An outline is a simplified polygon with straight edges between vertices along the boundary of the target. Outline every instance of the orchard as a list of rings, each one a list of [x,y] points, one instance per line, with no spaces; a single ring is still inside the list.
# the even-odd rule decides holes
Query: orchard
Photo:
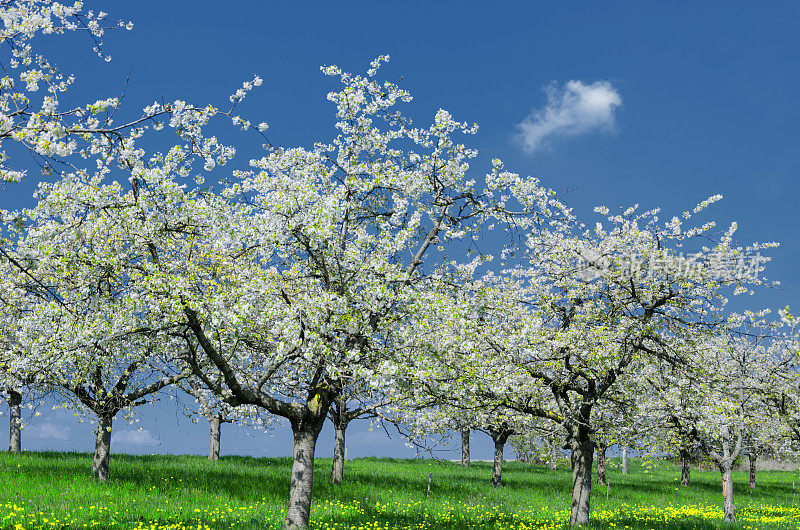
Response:
[[[56,40],[102,67],[113,52],[102,43],[107,33],[131,30],[134,24],[86,7],[43,0],[0,1],[3,74],[0,82],[0,174],[7,190],[38,182],[31,208],[4,202],[0,222],[0,388],[9,408],[10,454],[1,460],[11,489],[36,486],[48,468],[66,497],[49,522],[32,491],[20,490],[0,507],[4,528],[147,525],[321,528],[329,516],[343,528],[365,524],[356,514],[368,509],[376,527],[603,527],[616,517],[645,526],[709,518],[728,523],[800,522],[791,487],[794,475],[769,475],[771,509],[748,502],[738,510],[737,463],[747,459],[750,489],[759,492],[755,465],[765,458],[795,463],[800,445],[800,338],[792,308],[765,308],[761,294],[777,285],[768,273],[773,241],[739,241],[739,225],[714,217],[721,196],[701,197],[677,211],[614,203],[585,216],[570,206],[569,194],[507,168],[503,161],[474,147],[478,126],[446,110],[418,112],[404,81],[383,77],[389,55],[379,55],[358,74],[324,64],[329,127],[309,145],[281,144],[268,128],[269,118],[240,110],[245,100],[278,80],[263,75],[237,81],[225,104],[162,99],[136,111],[118,96],[75,102],[73,76],[47,57]],[[116,423],[140,416],[143,404],[179,395],[190,404],[185,413],[210,424],[209,463],[187,457],[148,462],[146,472],[110,445]],[[376,472],[371,463],[345,460],[346,428],[360,418],[392,427],[421,449],[433,438],[452,439],[461,450],[461,462],[397,462]],[[96,440],[90,467],[74,454],[23,452],[23,408],[32,403],[67,408],[91,425]],[[220,456],[225,423],[265,429],[282,420],[292,427],[292,458],[277,468]],[[89,499],[117,497],[128,487],[146,504],[171,488],[177,513],[152,507],[135,516]],[[627,499],[610,511],[612,496],[646,475],[651,461],[663,467],[646,479],[662,501]],[[428,488],[418,502],[372,497],[402,484],[406,472]],[[244,467],[257,478],[242,488],[242,516],[221,496]],[[470,435],[489,435],[495,459],[486,465],[470,460]],[[334,459],[315,459],[321,431],[328,420],[335,426]],[[695,474],[714,491],[707,499],[684,498],[699,461],[708,465]],[[666,503],[674,513],[664,518],[643,505]],[[528,464],[503,461],[506,443]],[[515,503],[535,503],[526,515],[513,511]],[[544,498],[538,483],[553,485]]]

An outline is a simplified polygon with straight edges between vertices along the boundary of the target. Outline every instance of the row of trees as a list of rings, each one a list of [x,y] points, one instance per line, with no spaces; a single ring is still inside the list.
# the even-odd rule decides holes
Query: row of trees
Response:
[[[105,16],[45,0],[1,1],[2,38],[11,56],[0,89],[4,176],[8,181],[24,178],[28,153],[52,176],[40,181],[34,208],[3,212],[0,272],[0,314],[3,332],[2,385],[18,394],[24,388],[60,391],[66,402],[96,416],[98,428],[93,474],[106,480],[113,420],[175,384],[192,393],[215,421],[263,422],[275,417],[287,419],[293,431],[293,459],[286,528],[309,525],[315,446],[324,422],[331,415],[337,429],[337,456],[343,452],[346,426],[355,418],[375,415],[398,423],[412,438],[440,431],[480,427],[492,435],[499,452],[511,434],[541,428],[558,434],[570,454],[573,477],[571,525],[585,523],[589,518],[593,451],[624,440],[709,454],[721,471],[727,520],[735,519],[730,467],[746,442],[784,449],[799,439],[795,319],[785,310],[772,320],[768,311],[732,313],[727,299],[765,285],[759,253],[774,243],[741,246],[734,241],[735,223],[722,232],[707,217],[715,196],[665,223],[652,211],[596,209],[601,220],[587,227],[551,188],[507,170],[497,158],[483,175],[472,175],[477,151],[460,142],[478,129],[440,109],[428,125],[418,126],[397,107],[412,100],[409,91],[375,78],[387,55],[376,59],[364,75],[351,75],[332,65],[321,70],[341,85],[326,97],[334,105],[334,136],[309,148],[265,144],[264,153],[238,168],[235,143],[220,141],[223,117],[250,134],[264,135],[267,127],[239,116],[237,106],[261,80],[257,76],[232,95],[227,110],[178,101],[154,104],[117,126],[114,116],[122,111],[117,97],[66,108],[61,105],[72,82],[33,49],[36,38],[73,30],[88,32],[100,54]],[[342,482],[342,458],[334,467],[334,482]],[[501,484],[498,465],[492,483]]]

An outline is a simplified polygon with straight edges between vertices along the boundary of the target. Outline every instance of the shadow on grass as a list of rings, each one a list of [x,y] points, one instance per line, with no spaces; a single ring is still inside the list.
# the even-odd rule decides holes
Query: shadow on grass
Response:
[[[648,522],[630,518],[620,518],[612,521],[615,528],[646,529],[658,528],[660,530],[709,530],[721,528],[737,528],[730,525],[724,526],[711,521],[694,519],[687,519],[678,521],[662,522]],[[609,528],[609,521],[592,521],[591,518],[589,524],[580,527],[582,528],[591,529],[605,529]]]
[[[458,463],[443,461],[415,461],[387,458],[368,458],[351,460],[346,463],[344,485],[336,486],[330,484],[331,459],[317,458],[315,468],[315,498],[351,499],[353,495],[375,497],[380,492],[389,490],[408,499],[418,500],[426,498],[428,474],[432,474],[431,498],[493,498],[506,496],[511,492],[534,496],[547,495],[556,490],[563,496],[568,495],[571,479],[569,470],[550,471],[511,461],[504,466],[503,487],[497,490],[489,485],[492,469],[492,462],[475,462],[466,469]],[[145,490],[152,487],[160,489],[172,488],[176,496],[188,492],[221,492],[236,500],[250,502],[273,496],[283,497],[289,488],[291,458],[260,458],[241,456],[223,456],[216,463],[199,456],[112,454],[109,479],[105,487],[134,486]],[[21,454],[24,471],[37,475],[57,474],[63,477],[73,475],[91,483],[90,473],[92,457],[91,453],[63,452],[35,452]]]
[[[543,467],[511,462],[504,466],[502,489],[489,486],[492,463],[475,461],[468,469],[455,462],[367,458],[348,461],[345,468],[345,482],[341,487],[329,484],[331,459],[318,457],[315,471],[313,528],[324,528],[326,523],[360,526],[371,520],[394,527],[413,527],[422,522],[426,508],[430,511],[428,528],[477,528],[512,522],[509,515],[530,506],[529,517],[547,504],[550,512],[569,506],[570,470],[562,467],[555,472]],[[24,494],[41,509],[67,501],[75,505],[90,504],[110,492],[121,498],[134,498],[156,518],[165,499],[180,499],[187,508],[202,507],[213,497],[215,507],[230,501],[251,505],[264,499],[269,509],[257,513],[250,523],[242,522],[244,528],[274,524],[276,515],[284,505],[289,484],[291,459],[226,456],[214,463],[201,456],[141,455],[113,454],[111,461],[111,475],[108,484],[96,485],[90,476],[91,454],[44,452],[0,457],[0,465],[13,486],[22,471],[24,479],[34,489],[37,477],[46,477],[43,488]],[[711,473],[697,474],[690,489],[677,491],[672,469],[662,469],[654,475],[610,473],[612,498],[605,501],[605,488],[593,484],[593,506],[596,511],[629,503],[715,504],[721,493],[718,479]],[[686,519],[667,522],[630,517],[621,512],[620,518],[609,521],[592,521],[586,528],[607,528],[610,521],[620,528],[710,529],[722,527],[720,522],[697,519]],[[752,495],[772,497],[773,504],[791,497],[791,483],[764,482]],[[746,479],[736,476],[735,492],[737,501],[746,501],[751,494]],[[320,504],[327,500],[359,507],[351,513],[340,512]],[[56,484],[75,493],[70,500],[59,496],[63,493],[50,491]],[[459,505],[479,505],[487,511],[466,513]],[[171,521],[191,517],[191,513],[173,513]],[[430,498],[426,500],[429,473],[433,476]],[[495,506],[507,514],[494,516],[488,510]],[[12,469],[11,463],[18,463],[20,470]],[[147,493],[155,487],[158,495]]]
[[[676,486],[681,492],[693,494],[701,494],[707,496],[721,494],[722,481],[707,477],[697,477],[692,480],[690,487],[677,486],[677,482],[669,483],[662,481],[652,481],[644,482],[633,480],[629,480],[612,483],[612,487],[624,487],[626,491],[655,495],[670,495],[674,493]],[[791,484],[781,483],[772,483],[768,482],[759,484],[755,490],[751,490],[746,479],[740,479],[734,477],[734,496],[738,498],[755,495],[762,496],[775,496],[784,495],[791,491]],[[597,486],[598,490],[604,487]]]

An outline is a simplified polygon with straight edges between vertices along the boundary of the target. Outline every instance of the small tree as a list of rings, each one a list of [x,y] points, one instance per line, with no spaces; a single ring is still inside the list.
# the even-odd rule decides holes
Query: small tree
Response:
[[[688,462],[693,452],[698,449],[708,456],[720,471],[722,482],[723,504],[725,521],[736,521],[732,470],[734,463],[746,447],[749,433],[759,433],[759,439],[777,438],[781,436],[773,427],[781,425],[778,421],[765,421],[769,413],[762,400],[761,383],[767,375],[769,349],[766,344],[771,328],[762,324],[766,311],[759,314],[732,315],[729,330],[721,329],[718,335],[706,338],[691,345],[687,360],[693,368],[692,372],[661,367],[649,378],[658,391],[650,396],[660,402],[665,426],[673,432],[671,443],[679,448],[683,465],[682,482],[688,483]],[[742,323],[760,318],[762,332],[752,325],[742,330]]]
[[[363,381],[344,379],[341,382],[342,387],[333,401],[328,414],[334,428],[334,440],[332,470],[330,480],[332,484],[338,485],[342,483],[344,475],[344,467],[346,452],[346,431],[351,422],[363,419],[373,419],[386,417],[387,412],[383,410],[392,405],[394,400],[387,394],[379,391]]]
[[[264,428],[269,422],[269,418],[264,418],[264,414],[259,414],[260,410],[245,406],[236,409],[230,406],[217,395],[206,388],[201,382],[194,378],[189,378],[177,383],[178,387],[194,399],[194,404],[185,407],[193,422],[197,421],[194,416],[202,416],[209,424],[210,431],[208,460],[217,461],[220,455],[222,426],[226,423],[244,423],[259,429]]]
[[[509,441],[521,461],[528,463],[535,463],[543,465],[548,465],[551,470],[555,470],[562,456],[561,449],[565,435],[559,429],[557,425],[549,424],[544,424],[532,428],[511,437]]]

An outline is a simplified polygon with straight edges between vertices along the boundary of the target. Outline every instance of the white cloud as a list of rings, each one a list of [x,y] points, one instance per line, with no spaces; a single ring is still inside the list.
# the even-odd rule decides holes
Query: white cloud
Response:
[[[142,445],[159,445],[160,442],[151,435],[150,431],[146,429],[140,430],[126,430],[112,432],[112,445],[117,444]]]
[[[35,438],[52,439],[64,441],[69,440],[70,436],[70,428],[66,426],[61,426],[48,422],[36,424],[30,426],[24,430],[24,435]]]
[[[615,124],[615,112],[622,103],[622,98],[615,88],[607,81],[599,81],[588,85],[578,80],[570,80],[562,88],[554,83],[546,87],[547,103],[544,108],[533,112],[517,125],[520,132],[517,137],[527,152],[533,152],[545,146],[549,138],[580,135],[596,130],[612,130]]]

